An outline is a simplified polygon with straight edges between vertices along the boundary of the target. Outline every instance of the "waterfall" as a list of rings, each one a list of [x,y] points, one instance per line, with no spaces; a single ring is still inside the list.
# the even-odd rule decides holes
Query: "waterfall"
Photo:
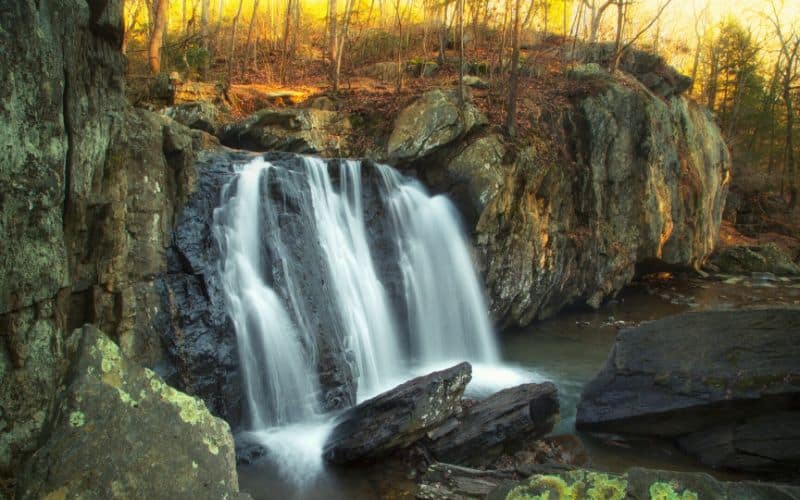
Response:
[[[378,166],[384,181],[396,241],[400,254],[399,262],[402,272],[409,317],[409,326],[413,358],[422,366],[449,360],[493,363],[500,360],[487,312],[487,307],[468,250],[468,244],[460,227],[455,209],[446,197],[440,196],[430,197],[419,183],[409,180],[390,167]]]
[[[245,398],[245,431],[273,454],[279,466],[295,476],[298,462],[307,469],[321,466],[319,453],[325,437],[325,402],[336,401],[340,394],[328,388],[332,379],[346,387],[347,377],[335,368],[339,361],[357,385],[357,400],[365,399],[435,365],[464,360],[491,366],[500,361],[483,295],[455,209],[444,196],[430,196],[420,184],[388,167],[347,160],[327,161],[311,157],[292,157],[272,163],[259,158],[237,168],[237,175],[223,189],[221,206],[214,212],[214,233],[221,251],[220,272],[229,312],[235,326]]]

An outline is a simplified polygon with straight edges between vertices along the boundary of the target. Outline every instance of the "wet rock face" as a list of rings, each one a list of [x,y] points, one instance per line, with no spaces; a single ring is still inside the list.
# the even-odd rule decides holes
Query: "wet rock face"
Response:
[[[461,412],[461,398],[471,378],[471,366],[467,363],[462,363],[451,368],[416,378],[346,411],[326,442],[323,454],[326,460],[332,463],[347,463],[361,461],[407,447],[419,440],[429,431],[434,430],[451,417]]]
[[[425,444],[435,458],[439,461],[464,465],[488,465],[504,452],[513,452],[531,445],[536,440],[551,432],[559,414],[559,405],[556,388],[551,382],[542,384],[526,384],[503,390],[475,404],[467,409],[459,416],[449,432],[445,429],[428,439]]]
[[[232,434],[226,422],[212,416],[201,401],[178,391],[167,385],[152,371],[140,367],[126,358],[115,343],[94,327],[87,326],[72,334],[78,350],[69,373],[65,391],[59,397],[46,444],[31,457],[26,465],[17,489],[19,498],[59,497],[63,498],[162,497],[239,498]]]
[[[168,354],[163,370],[168,381],[186,392],[201,397],[213,412],[237,426],[243,418],[242,393],[235,329],[227,310],[226,301],[219,274],[220,252],[213,230],[215,209],[220,206],[223,187],[234,178],[235,165],[245,163],[253,158],[252,154],[227,153],[210,156],[198,165],[199,183],[178,219],[168,254],[168,272],[161,282],[164,301],[161,309],[167,312],[161,331]],[[264,158],[280,167],[270,171],[269,185],[261,185],[265,196],[282,209],[279,218],[281,240],[285,248],[279,256],[267,240],[262,243],[266,278],[282,295],[287,289],[287,268],[292,274],[295,297],[299,303],[313,305],[305,311],[304,319],[314,337],[321,405],[326,411],[345,408],[355,404],[356,382],[350,362],[353,356],[342,337],[341,320],[330,299],[332,293],[308,193],[297,187],[304,184],[305,169],[301,157],[286,153],[267,153]],[[381,197],[381,179],[375,167],[365,164],[361,174],[365,224],[378,271],[390,297],[403,292],[402,277],[396,254],[396,246],[388,231],[386,208]],[[337,160],[328,162],[333,184],[339,182]],[[291,310],[289,296],[282,296],[287,310]]]
[[[579,301],[596,307],[633,279],[636,263],[652,260],[667,265],[699,268],[712,250],[719,231],[730,168],[729,153],[717,127],[705,111],[680,97],[663,101],[634,80],[616,81],[601,70],[580,72],[575,78],[591,79],[597,90],[589,95],[576,96],[561,116],[540,125],[554,131],[550,143],[522,149],[512,164],[499,167],[503,180],[488,198],[474,231],[479,266],[483,271],[492,315],[503,325],[526,325],[536,318],[550,317],[565,306]],[[450,166],[444,163],[445,175],[451,179]]]
[[[800,309],[766,309],[735,311],[714,311],[682,314],[650,323],[620,333],[605,367],[585,388],[577,411],[577,425],[583,429],[673,438],[686,450],[712,466],[742,469],[757,472],[796,472],[800,466],[800,454],[796,445],[800,435],[792,422],[800,418],[800,369],[797,364],[800,354]]]

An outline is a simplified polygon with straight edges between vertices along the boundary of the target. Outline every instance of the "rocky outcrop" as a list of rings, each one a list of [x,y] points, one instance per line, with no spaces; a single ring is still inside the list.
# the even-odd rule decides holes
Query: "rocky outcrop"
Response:
[[[799,433],[794,423],[800,418],[800,368],[796,362],[800,357],[800,309],[765,309],[737,311],[714,311],[684,314],[649,323],[620,333],[605,367],[585,388],[578,408],[576,425],[583,429],[627,434],[663,436],[676,440],[684,450],[699,456],[702,461],[712,466],[775,473],[796,473],[800,470]]]
[[[791,258],[774,243],[748,246],[740,245],[729,246],[714,253],[709,261],[710,266],[716,271],[729,274],[770,273],[780,276],[800,276],[800,266],[791,260]]]
[[[407,447],[418,441],[453,416],[461,412],[461,398],[471,378],[471,366],[467,363],[462,363],[451,368],[413,379],[397,387],[347,410],[339,418],[339,422],[328,437],[323,453],[326,460],[332,463],[347,463],[365,460]]]
[[[619,62],[619,69],[633,76],[656,95],[663,98],[677,97],[687,91],[692,85],[692,79],[680,73],[674,68],[668,65],[662,56],[647,52],[628,48],[621,56]],[[615,56],[615,47],[613,43],[599,43],[585,44],[581,43],[576,48],[566,47],[562,50],[569,51],[569,56],[588,64],[599,64],[608,67],[612,64]]]
[[[534,441],[551,432],[559,414],[559,405],[556,388],[551,382],[542,384],[527,384],[503,390],[471,406],[447,425],[433,433],[426,442],[426,447],[438,461],[463,465],[487,465],[504,453],[511,453],[532,445]]]
[[[220,137],[223,144],[232,147],[254,151],[278,151],[313,154],[325,156],[342,156],[346,148],[347,133],[350,127],[348,118],[332,111],[310,108],[266,108],[243,120],[226,125],[221,130]]]
[[[220,129],[223,116],[219,109],[213,103],[202,101],[180,104],[170,107],[165,108],[162,112],[165,116],[171,118],[181,124],[193,129],[198,129],[213,135]]]
[[[576,71],[571,78],[587,91],[574,94],[556,116],[543,114],[533,129],[539,131],[512,158],[490,138],[476,137],[451,153],[438,153],[432,161],[423,160],[414,164],[422,179],[438,190],[452,193],[469,222],[475,218],[474,234],[478,264],[483,273],[492,314],[502,326],[525,325],[537,318],[547,318],[571,303],[585,303],[596,308],[633,279],[638,264],[651,263],[667,267],[700,268],[712,250],[718,234],[729,176],[730,158],[722,136],[708,113],[694,103],[676,96],[665,101],[628,76],[613,77],[596,67]]]
[[[395,120],[394,127],[387,144],[387,155],[390,160],[401,161],[421,158],[463,136],[477,126],[486,124],[486,118],[470,103],[466,103],[463,108],[459,105],[457,93],[453,91],[433,90],[424,94],[401,112]]]
[[[91,2],[84,0],[26,0],[11,3],[0,18],[0,44],[4,47],[0,78],[0,146],[6,154],[0,166],[0,240],[14,246],[3,249],[0,261],[0,425],[0,476],[13,475],[24,457],[41,445],[40,433],[56,405],[56,393],[71,361],[65,345],[73,328],[91,321],[117,340],[126,356],[155,367],[162,358],[160,335],[156,326],[161,311],[156,276],[166,268],[166,249],[176,211],[191,190],[195,178],[192,166],[198,150],[213,145],[213,139],[150,112],[130,110],[123,96],[123,58],[119,51],[122,35],[122,1]]]
[[[74,333],[71,342],[78,344],[74,362],[67,377],[65,393],[60,394],[48,433],[50,439],[28,460],[18,486],[18,498],[75,498],[150,497],[235,498],[239,496],[232,434],[226,422],[211,415],[201,401],[169,387],[154,372],[140,367],[125,357],[115,343],[94,327],[88,326]]]

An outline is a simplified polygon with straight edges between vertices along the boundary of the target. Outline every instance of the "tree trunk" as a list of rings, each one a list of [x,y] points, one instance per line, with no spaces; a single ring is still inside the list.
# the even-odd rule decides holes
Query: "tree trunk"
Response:
[[[165,29],[168,10],[168,0],[157,0],[157,5],[155,8],[155,17],[153,27],[152,35],[150,39],[148,51],[149,65],[152,74],[158,74],[161,70],[161,50],[163,42],[163,37]]]
[[[241,13],[243,5],[243,0],[239,0],[237,11],[233,19],[232,25],[232,29],[229,48],[228,57],[228,77],[231,78],[233,71],[233,65],[235,50],[236,35],[237,31],[238,23]]]
[[[289,35],[292,16],[293,2],[297,0],[287,0],[284,24],[282,44],[282,52],[280,74],[280,78],[281,84],[285,84],[287,77],[287,68],[289,56]]]
[[[328,21],[327,38],[327,54],[324,55],[324,59],[328,60],[332,70],[336,59],[336,50],[338,45],[337,34],[337,0],[329,0],[328,5],[328,16],[327,23]]]
[[[254,43],[252,37],[259,4],[259,0],[254,0],[253,8],[252,13],[249,24],[246,41],[245,49],[244,53],[245,61],[245,64],[251,56],[251,43]],[[252,61],[255,57],[255,50],[253,46]]]
[[[202,39],[201,43],[203,48],[208,49],[209,24],[209,20],[210,0],[201,0],[200,30]]]
[[[345,44],[347,39],[351,17],[354,5],[354,0],[347,0],[338,38],[337,45],[333,48],[336,54],[333,67],[333,78],[332,80],[334,93],[339,92],[341,67]]]
[[[464,24],[463,20],[464,14],[464,0],[458,0],[458,20],[459,42],[459,74],[458,95],[459,105],[463,108],[465,102],[464,83]]]
[[[505,127],[507,134],[511,137],[515,137],[516,133],[516,115],[519,79],[520,40],[520,0],[515,0],[515,5],[513,15],[512,49],[511,68],[511,75],[508,96]]]

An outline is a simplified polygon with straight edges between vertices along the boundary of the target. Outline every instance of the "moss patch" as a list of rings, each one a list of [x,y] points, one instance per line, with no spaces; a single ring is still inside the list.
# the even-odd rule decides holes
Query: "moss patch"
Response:
[[[535,475],[525,483],[511,490],[507,496],[507,500],[564,500],[568,499],[607,500],[621,500],[625,498],[628,484],[625,479],[600,473],[581,471],[573,471],[560,475]]]

